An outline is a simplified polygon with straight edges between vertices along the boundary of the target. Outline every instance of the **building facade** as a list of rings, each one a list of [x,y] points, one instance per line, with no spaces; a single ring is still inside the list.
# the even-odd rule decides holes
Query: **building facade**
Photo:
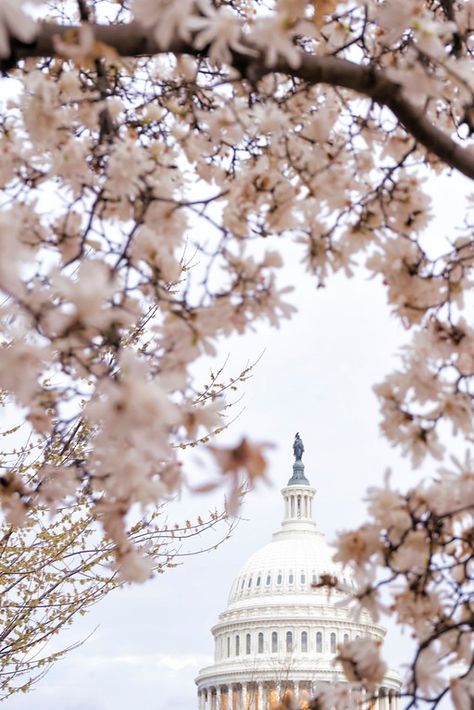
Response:
[[[279,530],[273,534],[272,541],[254,553],[241,569],[231,587],[227,607],[212,630],[215,643],[214,664],[201,670],[197,679],[199,710],[268,710],[290,691],[303,705],[322,684],[347,684],[341,668],[334,664],[338,644],[361,637],[383,640],[386,629],[375,623],[365,611],[355,620],[345,604],[341,603],[354,586],[351,576],[332,560],[333,551],[313,520],[312,509],[315,490],[306,478],[302,458],[304,448],[298,434],[294,446],[295,459],[292,476],[282,492],[284,503],[284,517]],[[400,682],[397,672],[388,671],[375,699],[367,700],[363,689],[355,685],[350,688],[355,705],[376,710],[398,710]],[[318,585],[323,575],[336,576],[345,591],[330,591]]]

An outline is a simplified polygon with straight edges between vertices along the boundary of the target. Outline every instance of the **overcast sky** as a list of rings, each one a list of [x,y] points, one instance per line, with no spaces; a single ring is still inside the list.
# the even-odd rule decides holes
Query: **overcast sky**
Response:
[[[306,474],[316,489],[315,520],[330,541],[337,530],[361,523],[364,512],[363,494],[369,485],[380,483],[387,465],[394,469],[394,482],[403,487],[419,477],[378,432],[378,404],[371,389],[396,363],[395,355],[407,336],[389,313],[382,285],[363,276],[349,281],[339,276],[331,280],[327,289],[316,289],[313,281],[298,264],[298,256],[288,249],[290,265],[285,277],[297,287],[292,299],[300,311],[278,331],[261,327],[253,336],[225,342],[220,350],[222,359],[230,352],[229,372],[235,372],[264,353],[245,387],[244,412],[220,441],[237,441],[243,433],[258,441],[275,442],[276,448],[270,453],[272,487],[262,485],[245,500],[241,520],[231,540],[212,553],[187,559],[183,565],[147,583],[112,593],[65,633],[62,640],[77,641],[98,627],[86,643],[57,664],[30,694],[8,700],[10,710],[128,710],[133,706],[156,710],[192,710],[197,707],[194,679],[200,668],[210,662],[213,649],[210,629],[225,606],[232,581],[249,555],[270,540],[271,533],[279,526],[283,512],[280,490],[291,474],[293,436],[298,429],[304,441]],[[170,517],[177,520],[202,514],[220,502],[220,497],[191,497],[169,508]],[[408,640],[392,629],[386,659],[397,668],[408,655]],[[450,202],[449,216],[439,218],[436,229],[445,234],[452,213],[463,208],[455,195]],[[194,460],[188,461],[188,474],[193,477]]]

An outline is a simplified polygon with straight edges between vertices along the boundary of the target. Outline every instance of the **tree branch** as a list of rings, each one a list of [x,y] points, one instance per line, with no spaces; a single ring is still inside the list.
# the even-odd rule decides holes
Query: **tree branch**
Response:
[[[335,56],[315,56],[302,53],[301,65],[295,69],[282,60],[274,67],[265,66],[263,54],[257,57],[233,52],[233,66],[245,77],[254,81],[271,72],[278,72],[303,79],[312,85],[320,83],[350,89],[373,100],[381,106],[386,106],[417,141],[446,164],[474,180],[474,153],[456,142],[424,116],[424,111],[409,101],[403,94],[403,88],[399,83],[388,78],[384,72],[370,66],[363,66]],[[190,44],[177,39],[165,50],[158,45],[152,34],[137,23],[118,25],[92,25],[97,40],[113,47],[121,56],[128,57],[151,56],[165,51],[176,54],[191,54],[195,56],[205,56],[206,50],[198,51]],[[26,45],[12,39],[12,56],[4,68],[29,57],[44,57],[55,56],[53,37],[79,28],[75,26],[43,23],[34,44]]]

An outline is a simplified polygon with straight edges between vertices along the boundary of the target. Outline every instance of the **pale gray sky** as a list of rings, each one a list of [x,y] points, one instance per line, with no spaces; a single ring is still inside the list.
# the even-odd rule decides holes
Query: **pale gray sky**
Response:
[[[255,335],[222,343],[222,360],[230,352],[229,371],[236,371],[265,352],[245,388],[244,411],[221,441],[236,441],[244,433],[259,441],[275,442],[276,448],[270,453],[272,487],[261,486],[246,499],[242,512],[243,518],[231,540],[212,553],[188,559],[185,563],[148,583],[114,592],[81,619],[63,637],[71,642],[82,638],[99,626],[88,641],[57,664],[30,694],[8,700],[8,710],[129,710],[132,706],[154,710],[192,710],[197,707],[194,679],[200,667],[209,662],[213,649],[210,628],[224,608],[232,580],[249,555],[268,541],[282,518],[280,490],[291,474],[293,435],[299,429],[305,444],[306,474],[316,488],[315,515],[319,527],[331,540],[336,530],[359,524],[364,514],[363,493],[369,485],[381,483],[387,465],[394,469],[393,483],[405,487],[422,473],[410,471],[409,464],[383,440],[378,430],[378,405],[371,388],[395,365],[394,355],[407,336],[395,319],[390,315],[382,286],[361,276],[350,281],[340,276],[330,280],[327,289],[316,290],[313,280],[305,274],[293,249],[284,247],[290,263],[283,280],[297,286],[292,299],[300,311],[278,331],[258,325]],[[187,498],[170,510],[170,517],[180,519],[200,514],[220,503],[220,496]],[[397,632],[391,630],[386,659],[397,668],[408,656],[409,642]],[[449,211],[437,221],[437,237],[446,231],[454,214],[462,209],[460,191],[450,197]],[[445,206],[442,184],[437,191],[441,212]],[[195,464],[191,458],[187,471],[192,477]],[[426,466],[426,475],[436,467]]]

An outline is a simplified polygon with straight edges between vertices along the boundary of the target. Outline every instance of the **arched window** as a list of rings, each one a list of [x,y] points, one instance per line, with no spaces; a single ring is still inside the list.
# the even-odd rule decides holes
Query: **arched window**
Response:
[[[278,650],[278,635],[276,631],[275,631],[273,632],[272,633],[272,653],[276,653]]]
[[[227,657],[230,657],[230,637],[227,637]]]
[[[349,635],[346,633],[343,638],[344,639],[344,643],[348,643],[349,641]]]
[[[330,638],[330,649],[331,653],[336,653],[336,635],[335,633],[331,633]]]
[[[259,575],[256,580],[256,587],[260,587],[261,581],[261,576]]]
[[[306,582],[306,576],[304,572],[302,570],[300,577],[300,583],[304,585]]]
[[[262,632],[261,631],[258,635],[258,653],[263,653],[264,651],[264,636]]]
[[[235,640],[235,655],[238,656],[240,655],[240,636],[238,635],[236,635]]]
[[[271,582],[271,576],[269,573],[266,578],[266,586],[270,586]]]
[[[293,635],[291,631],[286,632],[286,651],[290,653],[293,649]]]
[[[307,652],[308,650],[308,635],[306,631],[301,632],[301,651],[303,652]]]
[[[282,583],[282,574],[283,573],[279,572],[277,578],[277,585],[281,585]]]
[[[322,632],[317,632],[316,637],[316,650],[318,653],[322,653],[323,647],[322,649],[323,644],[322,643]]]
[[[290,571],[289,575],[288,582],[290,585],[294,583],[294,576],[292,571]]]
[[[318,580],[317,576],[313,571],[312,578],[312,584],[315,585],[316,585]]]
[[[245,583],[245,578],[242,578],[241,586],[241,590],[243,590]]]
[[[248,582],[247,586],[250,590],[252,583],[252,576],[250,576],[248,580]]]
[[[297,517],[300,518],[301,516],[301,498],[299,495],[297,498]]]
[[[248,656],[251,652],[251,636],[248,632],[246,635],[246,653]]]

